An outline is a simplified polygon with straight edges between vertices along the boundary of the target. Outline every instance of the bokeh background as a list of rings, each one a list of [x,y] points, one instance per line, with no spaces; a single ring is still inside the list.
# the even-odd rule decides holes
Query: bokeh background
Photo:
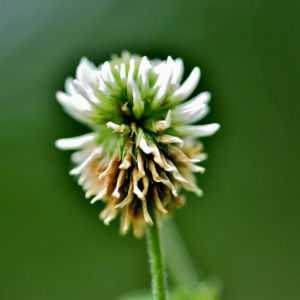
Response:
[[[97,64],[109,59],[111,53],[119,54],[124,49],[154,58],[182,57],[186,67],[185,77],[195,65],[202,69],[201,82],[196,92],[207,90],[212,92],[211,112],[202,123],[218,122],[222,125],[220,131],[214,136],[204,140],[209,159],[204,165],[208,171],[198,180],[206,195],[201,200],[188,193],[188,205],[176,213],[176,222],[197,269],[207,276],[217,274],[224,278],[223,300],[300,300],[299,274],[300,270],[300,245],[299,236],[300,222],[299,155],[300,103],[299,98],[300,42],[299,1],[255,0],[250,1],[220,0],[185,1],[181,0],[148,1],[94,0],[79,1],[55,0],[49,1],[25,0],[1,1],[0,20],[0,134],[1,138],[0,157],[1,183],[0,222],[1,226],[0,271],[0,300],[95,299],[111,300],[129,291],[149,286],[150,279],[145,241],[133,238],[131,233],[122,239],[118,234],[118,220],[107,227],[97,219],[102,203],[91,205],[75,182],[68,174],[70,166],[69,154],[55,149],[54,142],[57,138],[77,136],[88,131],[85,127],[75,122],[63,112],[55,99],[55,91],[63,89],[65,77],[73,75],[81,57],[86,56]]]

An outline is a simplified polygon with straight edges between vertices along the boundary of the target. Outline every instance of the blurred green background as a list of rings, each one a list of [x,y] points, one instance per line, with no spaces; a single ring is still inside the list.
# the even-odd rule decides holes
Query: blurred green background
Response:
[[[176,213],[176,223],[198,270],[207,275],[222,275],[224,280],[223,300],[300,300],[299,272],[300,188],[299,178],[300,156],[299,123],[300,107],[299,95],[300,45],[299,1],[254,0],[250,1],[218,0],[185,1],[181,0],[149,1],[92,0],[80,1],[55,0],[49,1],[25,0],[1,1],[0,20],[0,76],[1,104],[0,133],[1,137],[0,158],[1,181],[0,236],[0,300],[79,299],[98,299],[111,300],[129,291],[149,286],[150,280],[145,241],[133,238],[131,233],[122,239],[118,233],[118,220],[107,227],[97,219],[103,203],[91,205],[75,182],[68,174],[70,168],[69,153],[56,150],[53,143],[57,138],[77,136],[88,131],[65,114],[55,100],[55,91],[63,89],[65,77],[73,75],[81,57],[86,56],[97,64],[109,59],[111,53],[119,53],[124,49],[154,58],[182,57],[186,67],[185,77],[196,65],[202,69],[202,78],[196,93],[206,89],[212,92],[211,112],[202,123],[219,122],[222,129],[214,136],[204,140],[209,159],[204,165],[208,171],[198,180],[206,195],[199,199],[188,193],[188,205]]]

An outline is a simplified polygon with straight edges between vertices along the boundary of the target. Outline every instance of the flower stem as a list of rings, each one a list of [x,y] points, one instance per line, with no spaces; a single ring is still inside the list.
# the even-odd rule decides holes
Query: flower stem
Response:
[[[155,214],[154,209],[150,204],[148,209],[152,218],[154,223],[153,226],[147,225],[148,231],[147,237],[148,243],[148,251],[150,258],[150,262],[152,278],[152,287],[153,295],[155,300],[167,300],[166,279],[163,260],[161,244],[160,231],[158,227],[158,221]]]

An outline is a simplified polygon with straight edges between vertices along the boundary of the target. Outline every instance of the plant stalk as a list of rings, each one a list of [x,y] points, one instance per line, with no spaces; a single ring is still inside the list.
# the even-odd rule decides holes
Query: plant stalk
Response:
[[[147,224],[147,229],[148,251],[150,259],[150,263],[152,278],[152,287],[153,295],[155,300],[166,300],[167,298],[166,278],[163,260],[160,232],[157,219],[152,205],[149,205],[148,209],[152,218],[154,224],[151,226]]]

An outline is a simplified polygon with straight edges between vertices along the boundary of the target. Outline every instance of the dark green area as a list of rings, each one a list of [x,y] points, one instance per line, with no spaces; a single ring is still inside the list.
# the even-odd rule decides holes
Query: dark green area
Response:
[[[299,137],[300,121],[299,80],[300,60],[299,19],[300,1],[263,1],[205,0],[192,2],[179,0],[151,1],[90,0],[82,1],[53,0],[49,1],[13,1],[1,2],[0,19],[0,82],[1,100],[0,121],[1,193],[0,223],[1,229],[0,268],[0,299],[5,300],[72,300],[112,300],[123,293],[139,288],[151,286],[145,240],[137,240],[130,234],[123,238],[118,235],[119,222],[115,221],[108,227],[98,220],[98,214],[103,206],[101,202],[91,205],[73,179],[69,175],[69,153],[54,149],[54,141],[59,138],[77,136],[88,130],[66,115],[55,100],[55,91],[63,89],[65,77],[73,75],[81,57],[86,56],[98,64],[109,58],[111,53],[119,54],[124,49],[154,58],[183,57],[186,67],[185,77],[195,65],[201,67],[202,77],[197,92],[208,90],[212,92],[211,112],[202,123],[219,122],[222,128],[216,135],[204,140],[209,159],[204,165],[207,169],[206,174],[198,178],[205,195],[201,200],[189,194],[187,206],[176,213],[176,222],[198,269],[207,275],[220,274],[224,279],[224,300],[300,300],[299,278],[300,268],[300,240]]]

